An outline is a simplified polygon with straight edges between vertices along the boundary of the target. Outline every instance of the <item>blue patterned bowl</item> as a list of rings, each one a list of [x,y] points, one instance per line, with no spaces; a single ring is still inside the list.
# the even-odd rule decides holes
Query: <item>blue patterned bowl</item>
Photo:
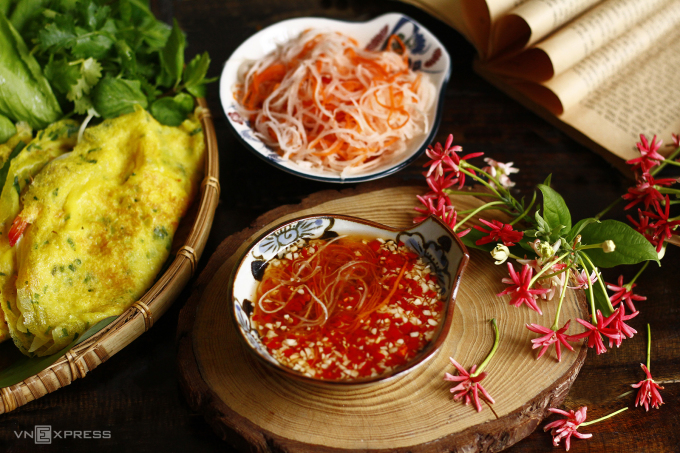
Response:
[[[402,169],[419,157],[433,140],[440,122],[445,88],[451,72],[450,58],[445,48],[437,38],[420,24],[407,16],[397,13],[388,13],[367,22],[358,23],[318,18],[303,18],[286,20],[270,26],[255,34],[238,47],[226,62],[220,78],[220,95],[222,106],[231,128],[239,139],[248,149],[267,162],[289,173],[313,180],[338,183],[356,183],[385,177]],[[408,47],[411,56],[410,65],[413,70],[428,74],[436,89],[436,98],[428,114],[431,127],[429,133],[411,139],[407,151],[379,168],[343,178],[336,173],[305,168],[292,161],[283,158],[259,140],[253,133],[248,121],[238,114],[234,97],[234,88],[238,80],[239,68],[245,63],[259,59],[274,50],[277,46],[297,37],[303,30],[316,29],[326,31],[338,31],[357,40],[359,45],[378,49],[383,47],[391,34],[397,34]]]
[[[230,297],[232,317],[245,347],[251,351],[259,361],[290,377],[311,383],[337,385],[351,385],[381,382],[406,373],[425,362],[434,355],[445,339],[451,327],[456,294],[463,271],[469,259],[467,250],[457,236],[439,219],[433,216],[406,230],[395,229],[362,219],[348,216],[319,214],[290,220],[271,229],[255,240],[235,266],[229,282],[228,293]],[[435,272],[443,294],[443,315],[430,342],[407,363],[390,371],[377,376],[350,380],[327,380],[309,377],[278,362],[268,351],[261,341],[260,336],[251,319],[256,289],[270,260],[288,253],[292,247],[302,247],[312,239],[337,237],[339,234],[373,238],[391,239],[398,243],[402,242],[426,261]]]

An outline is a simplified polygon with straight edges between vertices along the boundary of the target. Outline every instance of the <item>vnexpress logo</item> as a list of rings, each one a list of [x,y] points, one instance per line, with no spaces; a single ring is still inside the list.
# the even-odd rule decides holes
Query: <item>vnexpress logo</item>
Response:
[[[105,430],[67,430],[57,431],[52,429],[51,425],[35,425],[33,431],[14,431],[14,433],[18,439],[22,438],[27,439],[33,439],[35,444],[51,444],[54,439],[111,439],[111,431]]]
[[[52,444],[52,427],[49,425],[36,425],[34,428],[34,440],[35,444]]]

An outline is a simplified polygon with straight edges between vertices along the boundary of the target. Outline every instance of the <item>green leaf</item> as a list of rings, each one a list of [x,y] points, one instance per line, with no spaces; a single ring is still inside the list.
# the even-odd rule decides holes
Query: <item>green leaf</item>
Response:
[[[102,30],[95,32],[91,32],[84,29],[77,29],[78,34],[72,47],[73,56],[79,59],[91,58],[100,59],[104,59],[107,55],[115,43],[114,37],[116,28],[113,20],[108,20]]]
[[[139,81],[133,80],[117,79],[106,77],[99,82],[94,88],[92,92],[92,103],[94,107],[101,116],[105,118],[114,118],[122,114],[134,111],[134,105],[139,105],[143,108],[147,108],[148,104],[147,99],[141,90]]]
[[[24,356],[18,359],[8,366],[0,370],[0,388],[5,388],[16,384],[42,371],[54,363],[71,349],[92,336],[101,330],[118,317],[113,316],[104,319],[89,329],[76,339],[60,351],[50,356],[31,358]]]
[[[72,17],[66,16],[59,16],[54,22],[47,25],[38,33],[38,41],[41,50],[54,52],[57,49],[66,48],[73,45],[77,36],[74,22]]]
[[[210,59],[208,53],[204,52],[203,54],[195,56],[189,63],[184,70],[183,79],[184,86],[189,90],[189,88],[199,86],[203,84],[210,64]]]
[[[592,245],[600,244],[606,240],[613,240],[617,248],[614,252],[606,253],[600,248],[583,250],[596,266],[606,268],[624,264],[634,264],[648,260],[653,260],[659,262],[655,248],[645,237],[626,224],[615,220],[605,220],[598,223],[590,223],[581,230],[582,244]]]
[[[0,15],[0,81],[0,113],[15,121],[26,121],[35,129],[41,129],[60,118],[62,114],[61,109],[55,96],[37,61],[29,52],[23,40],[4,15]]]
[[[16,4],[9,19],[12,24],[17,31],[22,32],[26,24],[38,16],[41,12],[48,0],[19,0]]]
[[[19,141],[10,154],[7,159],[0,168],[0,194],[4,187],[6,180],[7,176],[9,172],[11,162],[23,149],[27,145],[23,141]]]
[[[551,186],[551,182],[552,174],[549,174],[545,180],[543,184],[546,186],[550,187]]]
[[[557,240],[562,230],[571,231],[571,218],[569,210],[561,195],[547,185],[539,184],[538,187],[543,194],[543,217],[550,226],[553,231],[550,238],[550,242]]]
[[[570,230],[565,236],[566,241],[571,244],[574,240],[578,234],[580,234],[583,229],[584,228],[592,223],[598,222],[598,220],[594,218],[587,218],[581,220],[575,225]]]
[[[192,97],[185,93],[181,93],[172,98],[168,97],[161,98],[152,103],[150,110],[152,115],[162,124],[170,126],[178,126],[187,118],[188,114],[192,112],[194,107],[194,101]]]
[[[3,115],[0,114],[0,144],[4,143],[8,140],[14,135],[16,134],[16,128],[13,122]],[[0,192],[2,187],[0,186]]]
[[[70,65],[68,61],[64,58],[54,58],[45,66],[44,70],[46,78],[49,80],[54,90],[62,95],[67,95],[71,89],[71,86],[75,85],[80,77],[80,71],[77,65]]]
[[[169,37],[163,49],[160,54],[161,68],[161,75],[159,84],[163,86],[176,87],[181,80],[184,63],[184,52],[186,44],[185,37],[176,20],[173,20],[173,26]]]

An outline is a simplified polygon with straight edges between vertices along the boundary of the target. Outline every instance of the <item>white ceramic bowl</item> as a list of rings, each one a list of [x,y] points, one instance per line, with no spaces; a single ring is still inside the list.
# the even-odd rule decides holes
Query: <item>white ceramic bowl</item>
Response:
[[[381,382],[406,373],[431,358],[444,341],[451,327],[456,294],[462,273],[469,259],[468,252],[458,237],[439,219],[433,216],[406,230],[396,229],[355,217],[322,214],[294,219],[279,225],[266,232],[251,244],[235,266],[230,279],[228,290],[231,300],[231,313],[243,343],[261,362],[290,377],[312,383],[328,385],[351,385]],[[300,247],[312,239],[334,237],[339,235],[358,235],[362,237],[391,239],[398,243],[402,242],[425,260],[435,272],[443,294],[443,316],[430,342],[407,363],[390,371],[374,377],[349,380],[327,380],[309,377],[281,364],[268,352],[252,322],[254,294],[268,262],[294,246]]]
[[[388,13],[367,22],[349,22],[320,18],[303,18],[286,20],[270,26],[253,35],[237,48],[224,65],[220,81],[220,95],[222,106],[231,127],[242,143],[259,157],[282,170],[306,178],[320,181],[340,183],[353,183],[376,179],[395,173],[409,164],[422,154],[434,137],[440,122],[445,88],[449,78],[451,65],[449,56],[445,48],[437,38],[420,24],[407,16],[397,13]],[[379,168],[364,173],[343,178],[330,172],[304,168],[289,160],[283,158],[266,146],[254,135],[249,123],[238,114],[234,97],[234,88],[238,80],[238,71],[242,64],[262,58],[280,45],[298,37],[303,30],[316,29],[322,31],[337,31],[354,38],[363,48],[371,42],[371,47],[382,48],[391,34],[398,34],[409,48],[411,69],[429,74],[436,89],[436,98],[428,114],[431,127],[429,133],[411,140],[405,153]],[[377,45],[372,40],[381,41]]]

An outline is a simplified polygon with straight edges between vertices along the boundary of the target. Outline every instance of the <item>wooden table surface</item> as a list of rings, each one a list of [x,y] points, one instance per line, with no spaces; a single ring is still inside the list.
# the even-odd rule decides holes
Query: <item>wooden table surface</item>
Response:
[[[470,70],[475,51],[459,34],[418,9],[399,2],[368,0],[198,0],[184,1],[158,0],[153,6],[164,20],[175,16],[188,36],[188,56],[207,50],[212,58],[211,75],[218,76],[224,61],[242,41],[260,29],[281,20],[304,16],[319,16],[351,20],[366,20],[388,11],[404,12],[424,24],[446,45],[454,63],[438,139],[443,141],[450,132],[467,153],[480,151],[500,161],[513,161],[521,170],[514,178],[517,192],[529,195],[534,186],[552,173],[553,187],[565,197],[575,219],[594,215],[626,191],[630,181],[602,159],[482,80]],[[35,425],[50,425],[55,430],[109,430],[111,438],[106,440],[54,439],[52,450],[87,451],[232,451],[229,445],[216,436],[200,415],[191,411],[180,391],[177,378],[175,338],[178,314],[192,290],[190,284],[170,310],[146,333],[99,368],[69,386],[0,417],[0,452],[36,451],[33,440],[16,437],[22,431],[32,431]],[[563,407],[573,409],[586,404],[591,420],[627,405],[631,409],[613,419],[581,430],[593,433],[591,440],[573,440],[571,452],[677,452],[680,441],[680,384],[673,382],[680,379],[680,297],[676,290],[680,273],[680,250],[670,246],[660,268],[651,265],[638,281],[638,291],[649,299],[637,305],[641,314],[630,323],[640,333],[606,354],[597,356],[592,349]],[[248,226],[261,214],[283,204],[297,203],[307,195],[322,190],[348,187],[304,180],[281,172],[250,154],[231,134],[222,113],[216,83],[210,86],[208,100],[214,117],[220,151],[222,197],[200,269],[223,238]],[[653,337],[651,366],[656,380],[669,381],[662,392],[665,405],[649,412],[634,407],[635,395],[629,385],[644,378],[639,364],[645,361],[647,323],[651,324]],[[539,430],[507,451],[516,452],[552,451],[551,436]],[[421,178],[422,159],[398,174],[396,178]],[[614,281],[620,273],[632,278],[638,267],[606,271],[607,281]],[[619,209],[611,215],[624,218]],[[453,402],[450,410],[461,410]]]

